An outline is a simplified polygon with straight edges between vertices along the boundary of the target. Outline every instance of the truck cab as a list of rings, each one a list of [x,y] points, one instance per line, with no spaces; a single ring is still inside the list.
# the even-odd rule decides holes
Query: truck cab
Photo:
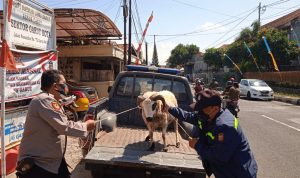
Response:
[[[136,100],[139,95],[141,95],[147,91],[157,91],[168,90],[173,92],[178,102],[179,107],[186,110],[192,109],[189,106],[193,101],[192,91],[186,78],[177,75],[173,75],[180,71],[167,69],[158,71],[156,70],[152,70],[146,71],[147,67],[143,67],[127,66],[128,70],[120,73],[117,77],[113,86],[109,94],[108,102],[108,106],[109,110],[113,112],[118,113],[137,106]],[[124,125],[129,125],[133,124],[137,126],[145,127],[141,114],[136,110],[118,116],[118,124]]]

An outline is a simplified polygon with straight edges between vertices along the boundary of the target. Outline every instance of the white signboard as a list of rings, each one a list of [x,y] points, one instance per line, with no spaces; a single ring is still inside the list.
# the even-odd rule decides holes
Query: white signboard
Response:
[[[10,34],[10,39],[13,45],[17,45],[36,49],[45,50],[49,50],[53,49],[54,44],[55,32],[52,31],[56,28],[51,28],[54,23],[54,17],[50,14],[30,4],[26,3],[26,1],[20,0],[13,0],[13,2],[11,18],[9,34]]]
[[[7,112],[4,123],[5,123],[4,136],[5,134],[5,146],[12,145],[19,142],[21,140],[23,132],[24,132],[24,126],[26,118],[27,113],[28,109],[24,109],[17,112]]]
[[[14,101],[32,97],[40,93],[41,92],[40,88],[40,84],[41,76],[44,71],[48,69],[57,69],[57,58],[55,52],[49,52],[37,54],[22,54],[14,52],[14,56],[17,63],[18,72],[11,71],[7,71],[6,78],[6,101]]]

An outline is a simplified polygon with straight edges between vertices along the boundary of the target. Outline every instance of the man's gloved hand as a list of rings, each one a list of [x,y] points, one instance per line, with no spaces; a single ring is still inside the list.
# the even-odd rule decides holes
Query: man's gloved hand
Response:
[[[85,122],[87,126],[87,131],[89,131],[89,132],[95,129],[96,125],[96,122],[93,120],[89,120],[85,121]]]

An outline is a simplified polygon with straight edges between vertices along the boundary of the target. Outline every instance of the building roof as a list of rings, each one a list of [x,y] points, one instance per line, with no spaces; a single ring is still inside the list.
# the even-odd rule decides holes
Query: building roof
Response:
[[[285,25],[286,24],[287,24],[291,21],[297,18],[298,17],[300,17],[300,7],[299,9],[286,15],[279,18],[264,25],[261,27],[268,27],[279,28]]]
[[[56,24],[56,33],[57,39],[72,39],[76,38],[85,39],[105,39],[103,40],[115,38],[120,39],[122,36],[122,34],[111,19],[104,14],[98,11],[90,9],[85,9],[63,8],[54,9]],[[0,11],[0,20],[3,19],[3,11]],[[1,20],[1,26],[3,26],[3,21]]]
[[[121,33],[114,23],[107,16],[100,12],[95,10],[87,9],[60,8],[58,9],[54,9],[55,14],[57,38],[68,38],[77,37],[92,38],[96,38],[121,37],[122,35]]]

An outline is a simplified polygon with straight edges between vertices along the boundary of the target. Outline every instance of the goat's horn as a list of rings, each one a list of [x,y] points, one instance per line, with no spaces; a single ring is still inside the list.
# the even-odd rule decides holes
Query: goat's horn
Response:
[[[137,97],[137,105],[140,106],[141,102],[143,102],[146,98],[143,96],[141,95]]]
[[[153,97],[153,95],[149,98],[153,101],[161,100],[163,104],[163,108],[165,108],[166,103],[165,98],[161,95],[154,95]]]

